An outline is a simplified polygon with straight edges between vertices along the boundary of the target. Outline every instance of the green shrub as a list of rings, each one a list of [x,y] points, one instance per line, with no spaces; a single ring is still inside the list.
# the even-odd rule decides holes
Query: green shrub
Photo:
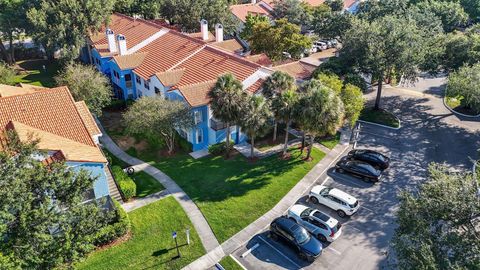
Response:
[[[114,199],[112,199],[114,205],[115,211],[115,216],[113,219],[112,223],[102,228],[95,236],[93,241],[94,245],[99,246],[107,244],[124,235],[130,230],[131,224],[128,215],[118,202]]]
[[[176,140],[178,144],[178,147],[184,152],[189,153],[193,151],[193,145],[184,138],[182,137],[177,133],[177,137]]]
[[[364,78],[357,74],[353,73],[349,73],[345,75],[344,80],[344,85],[351,84],[358,87],[363,91],[361,92],[365,92],[369,89],[368,88],[366,81],[365,82]]]
[[[208,146],[208,152],[212,155],[220,155],[224,153],[225,153],[226,149],[226,142],[221,142],[216,144]],[[230,144],[232,145],[235,143],[232,141],[230,141]]]
[[[117,166],[113,166],[112,169],[113,174],[117,183],[121,193],[122,193],[125,200],[127,201],[134,197],[136,194],[136,185],[134,181],[123,171],[121,167]]]
[[[323,62],[314,72],[311,77],[315,77],[320,73],[332,73],[341,76],[352,72],[352,69],[350,64],[345,62],[347,61],[341,57],[332,57],[327,61]]]

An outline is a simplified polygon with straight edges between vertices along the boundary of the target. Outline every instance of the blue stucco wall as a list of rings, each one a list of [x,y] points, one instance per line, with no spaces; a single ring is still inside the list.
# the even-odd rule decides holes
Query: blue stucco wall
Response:
[[[122,93],[120,95],[114,88],[114,93],[116,97],[125,100],[129,99],[130,96],[132,100],[137,98],[135,78],[134,74],[132,70],[133,69],[121,70],[119,67],[116,62],[112,60],[113,61],[109,61],[110,78],[113,84],[117,86],[116,89],[121,90]],[[125,75],[128,75],[126,74],[130,74],[132,79],[132,84],[130,88],[127,88],[125,79]],[[119,76],[118,80],[114,75],[114,72],[112,71],[114,71],[118,72]]]
[[[101,57],[97,50],[93,48],[92,52],[92,56],[94,59],[94,64],[97,68],[99,70],[104,74],[109,77],[110,75],[110,63],[111,57]],[[96,60],[97,58],[100,62],[100,64],[99,65]]]
[[[107,164],[99,163],[92,163],[70,162],[66,162],[67,166],[71,167],[75,171],[79,171],[82,169],[88,171],[92,177],[97,177],[96,181],[94,182],[93,187],[96,200],[103,197],[109,195],[108,182],[104,171],[104,167]]]

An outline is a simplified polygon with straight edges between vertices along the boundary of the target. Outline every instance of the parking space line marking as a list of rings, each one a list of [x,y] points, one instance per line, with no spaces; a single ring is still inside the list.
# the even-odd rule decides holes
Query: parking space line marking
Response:
[[[242,269],[247,270],[248,270],[244,265],[239,262],[239,260],[238,260],[231,254],[229,255]]]
[[[283,257],[293,264],[295,266],[299,268],[300,269],[302,269],[302,267],[296,263],[291,259],[279,250],[276,248],[262,237],[260,236],[258,236],[259,238],[273,249]]]
[[[337,254],[337,255],[341,256],[342,253],[331,247],[327,247],[326,249],[332,251],[332,252]]]
[[[369,211],[373,213],[375,213],[375,211],[367,207],[366,207],[362,204],[360,207]]]

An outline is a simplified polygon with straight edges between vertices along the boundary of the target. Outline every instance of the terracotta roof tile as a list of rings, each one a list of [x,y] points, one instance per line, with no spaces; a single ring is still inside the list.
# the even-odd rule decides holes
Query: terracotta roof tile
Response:
[[[178,89],[182,94],[191,107],[195,107],[205,105],[209,103],[210,101],[209,96],[208,98],[208,93],[215,84],[217,80],[210,80],[212,81],[203,82],[199,83],[181,87]]]
[[[344,9],[348,9],[349,8],[357,2],[359,0],[344,0]]]
[[[160,72],[164,72],[173,67],[180,62],[195,53],[205,45],[205,42],[171,30],[151,43],[141,49],[139,52],[148,52],[149,55],[145,59],[140,66],[139,66],[134,70],[136,74],[145,79],[148,79],[155,74]]]
[[[127,55],[121,55],[123,56],[118,55],[113,57],[113,59],[119,67],[120,69],[124,70],[136,68],[142,64],[145,58],[148,54],[149,53],[143,52],[139,53],[135,53]]]
[[[273,63],[267,55],[263,53],[260,54],[247,56],[246,59],[250,61],[266,67],[271,67]]]
[[[95,162],[106,163],[107,161],[97,146],[91,146],[64,138],[55,134],[31,127],[20,122],[12,121],[13,128],[18,135],[21,141],[27,141],[30,139],[39,139],[38,148],[44,150],[60,150],[67,161],[72,161]]]
[[[154,34],[160,31],[163,27],[160,25],[141,19],[135,19],[121,14],[115,13],[110,18],[110,23],[108,27],[104,26],[99,32],[94,35],[90,36],[90,38],[93,43],[93,45],[102,56],[112,55],[108,50],[108,41],[105,32],[107,28],[108,28],[114,31],[115,35],[120,34],[125,36],[127,45],[127,49],[130,49],[148,38]]]
[[[186,34],[189,36],[196,39],[203,41],[203,36],[201,32],[194,32],[196,33],[192,33]],[[215,36],[210,32],[208,32],[208,40],[205,41],[208,42],[212,42],[216,40]]]
[[[316,7],[324,3],[326,1],[324,0],[305,0],[303,1],[311,6]]]
[[[78,101],[80,102],[75,102],[75,105],[85,125],[91,136],[94,136],[102,134],[102,133],[96,123],[86,104],[84,101]]]
[[[264,81],[265,81],[264,79],[261,79],[257,80],[254,84],[247,88],[247,91],[251,93],[255,93],[260,90],[262,86]]]
[[[220,76],[226,73],[232,73],[238,80],[243,81],[257,70],[261,67],[260,66],[252,62],[246,60],[238,56],[207,46],[203,49],[179,65],[178,68],[184,68],[186,69],[180,81],[177,85],[178,87],[217,79]]]
[[[246,20],[247,15],[257,15],[270,16],[270,14],[268,10],[261,5],[257,4],[248,4],[230,5],[230,10],[234,16],[236,16],[240,21],[245,22]]]
[[[177,84],[181,79],[185,71],[185,68],[181,68],[181,69],[174,70],[158,73],[156,75],[157,77],[164,86],[172,86]]]
[[[216,42],[211,44],[211,45],[216,47],[227,51],[232,53],[236,53],[238,54],[242,52],[243,52],[244,49],[240,43],[235,39],[229,39],[231,40],[226,40],[222,42]]]
[[[299,61],[273,67],[272,69],[276,71],[282,71],[286,73],[287,73],[293,77],[298,80],[302,80],[310,78],[312,74],[315,70],[316,66],[306,63]]]
[[[29,94],[0,98],[0,130],[4,129],[10,121],[16,121],[35,128],[90,146],[96,146],[88,131],[79,113],[72,97],[67,87],[59,87],[57,88],[41,90]]]

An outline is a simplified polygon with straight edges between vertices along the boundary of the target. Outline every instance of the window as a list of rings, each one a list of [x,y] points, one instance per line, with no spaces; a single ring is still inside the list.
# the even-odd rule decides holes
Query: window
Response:
[[[136,76],[136,83],[140,85],[141,85],[141,80],[139,76]]]
[[[194,114],[194,118],[195,124],[201,123],[202,121],[202,115],[201,111],[195,111]]]
[[[144,80],[144,87],[149,90],[150,89],[149,84],[149,80]]]
[[[197,137],[197,143],[202,143],[203,141],[203,130],[200,128],[199,127],[196,131]]]
[[[114,70],[113,73],[115,78],[119,79],[119,73],[118,72]]]
[[[161,95],[161,92],[159,88],[155,87],[154,88],[155,94],[160,95]]]
[[[128,88],[132,88],[133,84],[132,83],[132,79],[131,74],[125,74],[125,80],[127,89]]]

